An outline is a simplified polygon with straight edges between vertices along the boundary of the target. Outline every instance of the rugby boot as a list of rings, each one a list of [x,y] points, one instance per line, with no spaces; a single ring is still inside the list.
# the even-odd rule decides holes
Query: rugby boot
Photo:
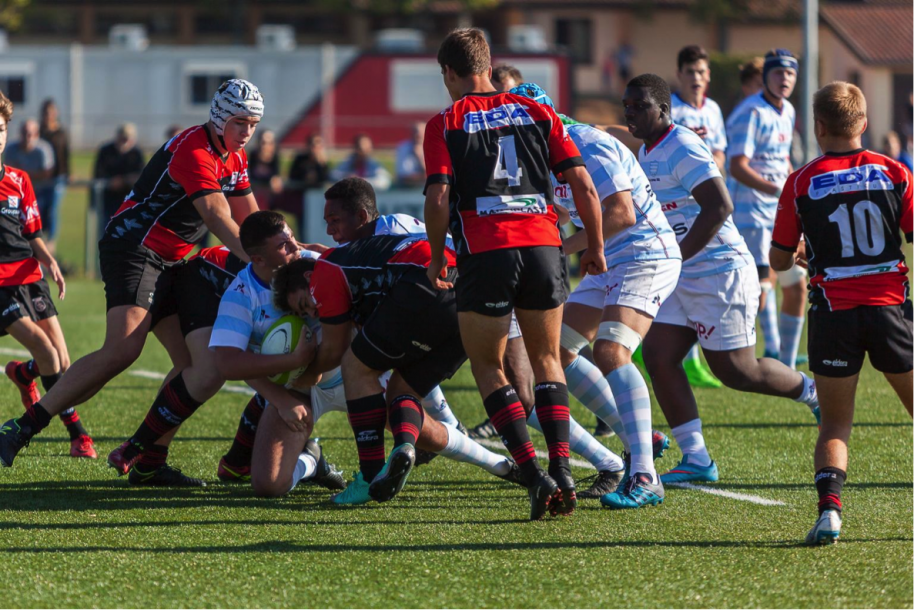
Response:
[[[385,502],[394,498],[403,488],[415,464],[416,458],[416,449],[411,443],[404,443],[394,448],[383,468],[369,486],[369,494],[371,498],[379,502]]]
[[[538,470],[536,475],[532,479],[527,487],[531,510],[530,513],[530,521],[542,520],[549,508],[550,502],[553,497],[559,490],[557,483],[544,471]]]
[[[416,451],[416,456],[415,467],[423,466],[429,463],[439,455],[433,452],[417,448]]]
[[[458,420],[456,426],[456,427],[459,432],[465,436],[469,436],[469,434],[468,430],[464,424]]]
[[[141,452],[137,452],[132,457],[128,457],[128,449],[134,445],[128,440],[123,443],[117,448],[109,453],[107,457],[107,462],[110,467],[116,470],[119,476],[127,475],[141,457]]]
[[[175,468],[167,464],[165,464],[150,472],[142,472],[135,466],[130,470],[128,478],[128,483],[133,486],[178,487],[206,487],[206,482],[200,479],[189,477],[183,474],[180,469]]]
[[[625,487],[603,496],[600,501],[603,506],[612,509],[632,509],[650,505],[655,506],[664,502],[664,490],[661,481],[656,484],[652,483],[650,475],[643,473],[637,473],[627,480]]]
[[[683,366],[689,382],[692,387],[701,388],[720,388],[724,385],[701,363],[700,359],[687,359],[683,361]]]
[[[808,533],[805,541],[807,545],[820,545],[835,544],[838,540],[842,523],[841,515],[835,509],[830,509],[822,512],[812,529]]]
[[[562,515],[565,516],[571,515],[575,510],[577,503],[575,483],[568,468],[550,468],[550,475],[557,484],[559,489],[554,493],[549,504],[549,511],[552,516]]]
[[[95,448],[93,439],[87,435],[80,435],[70,441],[70,456],[76,458],[98,459],[98,455]]]
[[[609,438],[615,435],[615,433],[612,429],[606,422],[599,418],[597,418],[596,425],[594,431],[593,436],[599,438]]]
[[[653,459],[656,460],[662,457],[670,445],[670,441],[669,437],[659,430],[652,430],[652,439]]]
[[[361,472],[355,472],[353,481],[347,485],[346,489],[339,493],[331,496],[331,501],[336,504],[343,505],[358,505],[370,502],[372,499],[369,493],[369,483],[365,481]]]
[[[19,391],[22,404],[24,408],[28,409],[35,403],[39,401],[41,397],[36,381],[33,380],[27,384],[21,383],[15,374],[18,367],[23,363],[19,361],[11,361],[6,364],[5,371],[6,376],[12,381]]]
[[[4,467],[12,467],[14,459],[21,450],[29,445],[32,434],[30,428],[21,429],[15,418],[4,423],[0,428],[0,464]]]
[[[468,436],[474,440],[485,440],[497,436],[497,432],[494,426],[488,418],[478,425],[468,430]]]
[[[577,494],[578,499],[598,499],[607,494],[616,491],[623,479],[625,472],[625,468],[615,471],[604,470],[598,473],[581,481],[582,482],[593,480],[589,488]]]
[[[511,459],[511,467],[508,473],[504,475],[496,475],[502,479],[509,482],[514,483],[526,489],[527,485],[522,476],[519,468],[515,462]]]
[[[659,477],[662,484],[689,482],[715,482],[719,480],[719,472],[716,464],[713,460],[709,466],[701,466],[690,463],[688,456],[684,456],[679,464]]]
[[[250,465],[244,466],[236,466],[228,463],[224,455],[219,462],[217,472],[217,476],[221,481],[230,483],[235,482],[249,482],[251,478],[251,469]]]
[[[334,465],[327,462],[323,454],[322,448],[315,439],[309,439],[304,448],[304,452],[315,458],[317,464],[315,474],[310,480],[320,486],[330,490],[342,490],[346,488],[346,481],[342,475],[342,471],[337,470]]]

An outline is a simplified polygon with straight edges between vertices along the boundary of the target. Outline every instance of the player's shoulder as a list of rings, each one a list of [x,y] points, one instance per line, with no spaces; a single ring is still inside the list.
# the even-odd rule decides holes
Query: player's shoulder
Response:
[[[711,98],[707,97],[704,100],[704,105],[707,113],[722,116],[722,112],[720,107],[718,103]]]
[[[621,158],[623,149],[629,151],[617,138],[603,130],[590,124],[580,123],[574,123],[565,126],[567,133],[583,155],[592,154],[601,154]]]
[[[200,160],[217,158],[218,154],[213,143],[210,138],[205,127],[201,125],[188,128],[168,141],[164,147],[164,151],[171,154],[171,162],[180,162],[195,159]]]
[[[4,182],[8,180],[19,186],[32,183],[31,182],[29,174],[24,170],[6,165],[4,165],[4,171],[3,178],[0,182]]]

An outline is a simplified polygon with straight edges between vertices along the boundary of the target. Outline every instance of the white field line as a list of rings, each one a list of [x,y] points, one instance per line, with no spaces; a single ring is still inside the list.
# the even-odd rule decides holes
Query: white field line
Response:
[[[714,495],[731,499],[767,506],[785,506],[784,502],[769,499],[753,495],[727,491],[722,489],[701,485],[697,485],[689,483],[670,483],[669,486],[673,486],[691,490],[700,491]],[[486,439],[476,441],[485,446],[491,448],[504,450],[505,448],[501,442],[493,440]],[[585,468],[594,468],[589,462],[572,458],[568,461],[573,466]],[[538,450],[536,452],[537,457],[543,459],[548,459],[548,453]]]
[[[716,496],[767,506],[785,506],[784,502],[765,498],[758,496],[728,491],[713,487],[688,483],[673,483],[669,485],[686,489],[704,492]],[[128,375],[151,380],[161,380],[165,378],[164,374],[146,370],[140,369],[128,371]],[[240,386],[224,385],[222,391],[247,395],[254,395],[254,390],[246,386]],[[30,357],[29,352],[20,349],[0,347],[0,355],[7,355],[17,357]],[[498,441],[485,439],[478,441],[481,445],[494,449],[505,450],[504,445]],[[574,466],[584,468],[594,468],[589,462],[572,458],[568,462]],[[536,450],[537,458],[548,459],[548,455],[545,451]]]

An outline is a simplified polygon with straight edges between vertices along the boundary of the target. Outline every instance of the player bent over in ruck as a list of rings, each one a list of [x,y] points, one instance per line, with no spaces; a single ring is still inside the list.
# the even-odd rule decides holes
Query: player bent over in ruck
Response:
[[[445,240],[449,223],[455,246],[459,278],[456,285],[461,336],[487,413],[529,483],[532,519],[539,519],[547,512],[570,514],[576,506],[575,490],[569,467],[569,396],[559,356],[562,308],[566,295],[564,258],[549,173],[562,173],[572,191],[588,238],[581,267],[591,274],[606,272],[598,196],[578,151],[553,109],[517,95],[497,92],[490,81],[492,60],[483,33],[476,28],[453,31],[442,43],[438,55],[444,82],[454,104],[429,121],[424,144],[427,173],[425,216],[432,258],[427,274],[432,285],[450,291],[441,274],[454,262],[445,257]],[[549,450],[549,475],[540,468],[526,426],[526,413],[504,373],[503,358],[512,312],[516,314],[536,380],[534,400]]]
[[[867,353],[874,368],[883,373],[911,415],[914,380],[912,357],[912,311],[901,234],[912,242],[912,174],[903,164],[862,147],[861,136],[867,126],[865,97],[857,86],[843,82],[833,82],[816,93],[813,102],[816,141],[824,154],[789,176],[779,200],[769,256],[772,269],[789,269],[804,252],[796,253],[804,236],[811,284],[808,342],[811,369],[815,376],[820,399],[821,423],[815,454],[815,484],[819,495],[819,517],[806,538],[808,544],[836,543],[841,529],[841,492],[847,477],[847,442],[851,433],[859,373]]]

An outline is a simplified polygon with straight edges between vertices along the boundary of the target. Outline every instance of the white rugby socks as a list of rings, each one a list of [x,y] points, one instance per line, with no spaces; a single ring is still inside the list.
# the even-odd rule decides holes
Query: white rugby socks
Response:
[[[510,471],[512,462],[509,458],[494,453],[461,433],[453,426],[445,425],[448,435],[447,446],[438,454],[456,461],[469,463],[477,466],[496,476],[504,476]]]
[[[684,456],[688,458],[689,463],[703,467],[709,467],[712,461],[706,448],[702,432],[702,424],[700,418],[697,418],[672,429],[672,433]]]

